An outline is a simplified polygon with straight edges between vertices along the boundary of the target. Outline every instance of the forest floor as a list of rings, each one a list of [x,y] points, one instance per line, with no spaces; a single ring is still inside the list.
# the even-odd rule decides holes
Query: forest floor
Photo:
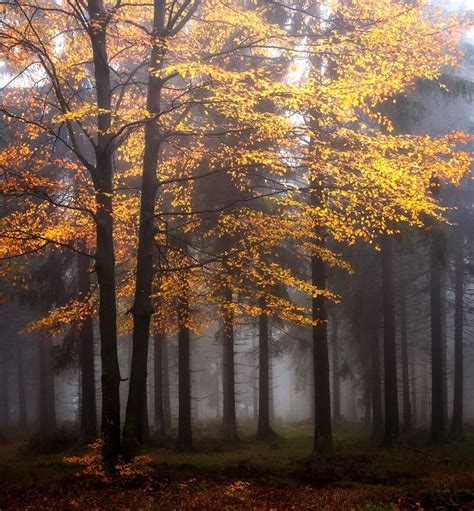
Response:
[[[135,464],[122,467],[120,475],[114,478],[102,477],[92,452],[84,458],[65,461],[68,456],[83,456],[84,452],[71,449],[62,453],[43,455],[22,452],[22,443],[0,446],[0,509],[159,509],[211,509],[334,510],[474,509],[474,434],[461,443],[450,443],[441,447],[429,447],[422,433],[400,443],[389,452],[367,442],[363,432],[343,426],[336,431],[336,450],[333,456],[311,460],[312,428],[306,424],[276,427],[279,437],[269,442],[259,442],[250,435],[250,426],[241,433],[241,442],[227,445],[217,440],[217,429],[213,425],[201,424],[196,436],[196,451],[188,454],[176,453],[171,447],[151,448]],[[85,471],[78,461],[86,463]]]

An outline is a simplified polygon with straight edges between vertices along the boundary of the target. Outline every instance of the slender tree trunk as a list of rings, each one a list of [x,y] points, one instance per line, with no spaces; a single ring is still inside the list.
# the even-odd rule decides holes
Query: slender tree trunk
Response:
[[[269,332],[268,317],[266,313],[262,312],[259,317],[259,405],[257,437],[261,439],[266,439],[274,436],[275,434],[270,425],[270,391],[269,368]],[[265,307],[265,302],[263,298],[260,301],[260,306],[264,311]]]
[[[463,332],[464,328],[463,321],[464,295],[464,231],[458,226],[457,241],[455,251],[455,301],[454,324],[455,363],[454,386],[454,397],[452,421],[450,435],[453,439],[464,439],[464,428],[463,424],[464,420],[463,414],[464,398],[464,375]]]
[[[259,361],[255,360],[254,368],[253,366],[252,371],[252,381],[253,385],[252,389],[253,401],[253,418],[254,422],[258,425],[258,417],[259,413],[258,411],[259,391],[258,382],[259,376],[258,369]],[[257,346],[254,339],[254,348],[257,348]],[[260,357],[259,349],[254,351],[258,351]]]
[[[406,293],[406,286],[402,275],[400,283],[400,335],[401,347],[402,369],[403,410],[403,432],[408,435],[412,430],[412,412],[410,399],[409,366],[407,326]]]
[[[163,335],[161,332],[155,331],[154,336],[154,412],[156,433],[159,439],[163,439],[166,434],[164,415],[163,377]]]
[[[373,440],[378,442],[383,438],[384,428],[383,420],[382,403],[381,380],[381,364],[380,355],[379,336],[376,328],[372,333],[371,356],[372,393],[372,431],[371,435]]]
[[[191,376],[190,353],[190,333],[188,325],[189,311],[188,292],[186,288],[179,297],[178,312],[178,323],[179,327],[178,340],[178,369],[179,391],[179,403],[178,432],[176,448],[177,451],[190,451],[193,449],[192,428],[191,391]]]
[[[26,429],[27,425],[27,414],[26,399],[25,384],[24,371],[23,350],[24,346],[22,337],[20,335],[16,342],[17,354],[16,352],[17,372],[18,398],[18,406],[19,412],[18,416],[19,422],[18,424],[20,429],[22,430]]]
[[[340,382],[339,365],[339,349],[338,324],[337,320],[333,316],[332,327],[332,355],[333,369],[332,373],[333,391],[333,419],[336,423],[341,420]]]
[[[236,414],[235,383],[234,343],[233,314],[230,308],[232,301],[232,290],[226,290],[224,298],[226,302],[222,310],[223,328],[223,430],[224,438],[229,441],[234,441],[238,439],[237,431]]]
[[[0,369],[1,369],[1,376],[2,376],[0,388],[0,404],[1,408],[0,423],[3,426],[9,426],[9,394],[8,363],[5,355],[4,355]],[[4,352],[6,352],[6,348],[4,348]]]
[[[421,398],[420,405],[420,419],[423,426],[427,425],[429,422],[428,414],[429,406],[429,400],[428,377],[428,369],[429,363],[425,354],[423,354],[422,375],[422,380],[420,390],[421,391],[420,398]]]
[[[169,373],[169,363],[168,344],[168,340],[164,339],[162,343],[162,364],[163,386],[163,403],[164,425],[165,434],[167,434],[171,429],[172,424],[171,411],[170,388]]]
[[[442,374],[443,372],[442,385],[443,408],[445,429],[446,431],[449,423],[448,402],[448,372],[447,365],[448,361],[447,356],[447,327],[446,323],[447,319],[446,308],[446,272],[442,270],[441,279],[441,313],[440,317],[441,323],[441,338],[442,360]]]
[[[273,423],[275,420],[275,393],[274,376],[273,371],[274,373],[274,367],[272,353],[271,345],[272,335],[271,325],[270,321],[268,325],[269,339],[269,413],[270,423]]]
[[[389,236],[384,236],[382,243],[382,263],[383,295],[383,321],[384,343],[384,370],[385,400],[385,426],[383,444],[386,447],[392,447],[394,441],[399,435],[399,420],[397,378],[396,344],[395,323],[394,298],[393,269],[393,239]]]
[[[431,399],[432,403],[430,441],[433,443],[440,443],[445,441],[445,420],[443,392],[443,362],[441,314],[442,310],[441,299],[442,264],[441,243],[437,237],[433,241],[430,269],[431,326],[431,370],[432,376]]]
[[[99,287],[99,326],[101,342],[102,386],[102,412],[101,425],[103,444],[102,450],[104,461],[110,471],[114,470],[116,460],[121,451],[120,434],[120,374],[117,350],[115,263],[113,228],[112,182],[113,178],[112,148],[110,131],[112,124],[111,111],[112,111],[110,70],[107,52],[106,19],[107,15],[101,0],[88,0],[88,9],[90,20],[90,35],[92,44],[97,103],[99,109],[97,125],[98,130],[97,143],[95,148],[96,164],[92,172],[92,176],[96,193],[96,243],[95,266]]]
[[[39,386],[39,411],[40,433],[47,434],[55,430],[56,426],[55,401],[54,374],[52,373],[50,348],[49,340],[40,339],[39,344],[40,383]]]
[[[330,379],[328,346],[327,331],[327,323],[328,319],[327,315],[325,298],[320,295],[312,298],[312,319],[317,323],[312,327],[313,343],[314,396],[315,412],[314,418],[315,424],[313,453],[320,454],[331,451],[333,447],[331,412]],[[325,264],[318,256],[313,254],[311,258],[312,285],[321,290],[326,290],[326,269]]]
[[[155,213],[155,200],[158,187],[157,172],[161,141],[160,128],[156,119],[160,112],[160,101],[162,82],[157,73],[162,66],[165,48],[163,35],[166,13],[165,2],[154,0],[153,43],[150,58],[148,76],[147,109],[154,118],[145,124],[145,138],[141,190],[138,243],[136,263],[136,278],[134,302],[132,309],[134,323],[133,328],[133,353],[129,392],[123,435],[124,450],[130,457],[138,452],[143,442],[146,391],[147,365],[150,323],[153,312],[152,300],[153,260]]]
[[[419,386],[417,383],[417,374],[416,369],[417,363],[417,359],[414,357],[411,369],[411,390],[412,396],[411,400],[412,408],[412,427],[416,428],[418,424],[419,415],[418,417],[419,409]]]
[[[97,436],[97,419],[96,404],[95,371],[94,342],[93,322],[92,317],[87,317],[79,331],[79,361],[81,376],[81,410],[80,421],[81,443],[86,445],[92,442]],[[89,261],[87,257],[80,254],[77,257],[78,279],[78,290],[82,300],[86,297],[90,291]]]

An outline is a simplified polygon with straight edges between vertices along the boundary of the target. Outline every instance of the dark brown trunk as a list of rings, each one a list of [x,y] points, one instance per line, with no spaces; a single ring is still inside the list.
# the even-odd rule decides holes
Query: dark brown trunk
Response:
[[[397,378],[396,341],[394,300],[393,265],[393,239],[389,236],[384,236],[382,243],[382,269],[383,291],[383,323],[384,345],[384,374],[385,396],[385,424],[383,446],[391,448],[394,440],[398,438],[399,434],[399,420]]]
[[[327,328],[327,322],[326,299],[319,295],[312,298],[312,318],[315,324],[312,328],[313,344],[314,399],[314,440],[313,453],[320,454],[331,451],[333,447],[331,412],[330,379]],[[326,290],[326,270],[325,263],[316,255],[312,255],[311,262],[312,283],[318,290]]]
[[[381,365],[378,329],[374,329],[372,333],[371,354],[371,365],[372,387],[372,431],[371,436],[374,441],[378,442],[382,440],[384,431],[383,416],[381,384]]]
[[[422,425],[424,426],[428,425],[429,421],[428,412],[430,400],[429,396],[428,379],[428,372],[429,362],[426,355],[423,353],[422,370],[422,379],[420,391],[420,420]]]
[[[441,279],[441,336],[442,362],[442,374],[443,372],[442,385],[443,408],[445,429],[446,431],[449,423],[448,404],[448,379],[447,356],[447,327],[446,323],[447,319],[446,308],[446,272],[442,270]]]
[[[225,439],[229,441],[234,441],[238,439],[237,431],[236,416],[235,383],[234,343],[233,314],[230,308],[232,301],[232,290],[226,290],[224,298],[225,304],[222,310],[223,330],[223,434]]]
[[[193,449],[192,426],[191,391],[191,371],[190,348],[190,333],[188,325],[189,311],[188,292],[187,288],[183,290],[179,299],[178,310],[178,325],[179,329],[178,336],[178,378],[179,392],[178,399],[179,403],[178,418],[178,433],[176,447],[176,451],[190,451]],[[183,279],[187,278],[184,275]]]
[[[8,364],[6,354],[5,356],[6,350],[4,346],[3,353],[4,351],[3,359],[1,362],[1,367],[0,367],[2,379],[1,378],[0,393],[0,424],[3,426],[9,426],[9,393]]]
[[[431,443],[440,443],[445,441],[445,418],[443,392],[443,381],[444,377],[443,370],[442,326],[441,317],[442,310],[441,299],[442,264],[441,259],[441,243],[435,233],[431,255],[430,274],[430,299],[431,305],[430,309],[431,325],[431,370],[432,376],[431,399],[432,405],[430,439]]]
[[[40,370],[39,393],[39,419],[40,433],[45,434],[53,432],[56,428],[55,398],[54,375],[52,371],[51,358],[51,347],[48,340],[41,339],[39,342],[39,358]]]
[[[455,251],[455,290],[454,333],[454,359],[454,396],[452,421],[450,435],[453,439],[464,439],[464,416],[463,408],[464,402],[464,377],[463,330],[464,286],[464,233],[461,227],[458,227],[457,240]]]
[[[259,316],[259,382],[258,386],[259,390],[258,420],[257,437],[261,439],[265,439],[276,436],[270,425],[270,395],[269,362],[269,334],[268,315],[263,311]],[[265,299],[260,299],[260,307],[265,310]]]
[[[412,410],[410,398],[409,367],[407,324],[406,293],[406,286],[402,276],[400,283],[400,333],[402,368],[402,380],[403,402],[403,432],[408,435],[412,430]]]
[[[154,337],[154,407],[155,425],[156,433],[159,439],[163,439],[166,434],[164,415],[163,377],[163,334],[159,332],[155,332]]]
[[[168,433],[171,429],[172,424],[171,411],[170,389],[169,372],[169,365],[168,344],[167,340],[162,343],[162,360],[163,382],[163,402],[164,424],[165,433]]]
[[[133,352],[129,391],[123,435],[123,446],[128,456],[132,456],[138,452],[143,442],[146,391],[147,365],[150,323],[153,312],[152,298],[153,260],[156,192],[158,188],[157,169],[160,150],[160,129],[157,119],[160,112],[160,101],[162,82],[158,75],[163,63],[163,53],[165,49],[164,31],[165,23],[165,2],[154,0],[153,35],[148,74],[147,109],[152,118],[145,124],[145,135],[141,190],[138,241],[136,264],[136,277],[134,303],[132,308],[133,320]]]
[[[116,460],[121,451],[120,436],[120,373],[118,361],[117,344],[115,268],[115,256],[113,238],[113,223],[112,188],[113,172],[111,139],[111,90],[110,71],[107,52],[106,19],[107,15],[101,0],[88,0],[88,9],[91,25],[90,34],[92,45],[98,112],[97,119],[98,136],[95,149],[96,163],[92,176],[96,193],[96,244],[95,265],[99,288],[99,326],[101,343],[102,385],[102,407],[101,430],[103,442],[103,458],[109,470],[114,470]]]
[[[412,397],[411,399],[412,409],[412,427],[416,428],[418,424],[419,402],[419,395],[420,391],[419,386],[417,383],[417,375],[416,373],[417,361],[415,357],[411,366],[411,385],[410,385]]]
[[[338,324],[337,319],[333,317],[332,324],[332,359],[333,365],[332,372],[333,394],[333,418],[336,423],[341,420],[340,382],[339,365],[339,347]]]
[[[25,429],[27,426],[27,412],[26,401],[25,382],[24,373],[23,350],[23,340],[20,334],[16,341],[16,347],[17,351],[16,355],[17,369],[18,402],[18,411],[19,409],[18,418],[19,422],[18,423],[20,429]]]
[[[79,331],[79,357],[81,388],[81,407],[80,424],[81,442],[86,445],[92,442],[97,436],[97,419],[96,404],[95,371],[94,342],[93,322],[92,317],[87,317]],[[78,254],[77,258],[78,278],[78,289],[81,299],[85,299],[90,291],[89,259],[82,255]]]
[[[252,384],[253,408],[253,418],[254,422],[258,425],[258,402],[259,398],[258,377],[259,379],[258,371],[259,359],[255,360],[255,364],[252,369],[252,374],[251,378]],[[259,352],[258,347],[254,340],[253,346],[255,354]]]

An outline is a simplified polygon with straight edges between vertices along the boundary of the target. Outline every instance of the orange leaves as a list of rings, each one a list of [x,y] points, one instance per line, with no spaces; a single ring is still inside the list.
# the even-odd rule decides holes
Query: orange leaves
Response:
[[[85,297],[79,300],[74,300],[61,307],[58,307],[50,311],[49,315],[28,325],[24,330],[25,332],[40,331],[44,331],[51,335],[56,336],[60,335],[72,327],[79,329],[84,321],[95,314],[97,302],[95,297]]]

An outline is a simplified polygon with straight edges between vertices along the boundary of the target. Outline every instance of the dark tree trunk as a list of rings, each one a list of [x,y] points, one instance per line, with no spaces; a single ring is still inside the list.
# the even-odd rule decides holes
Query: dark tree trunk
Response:
[[[225,439],[229,441],[234,441],[238,439],[237,431],[236,416],[235,379],[234,346],[233,313],[230,308],[232,301],[232,290],[226,290],[224,298],[226,303],[223,308],[222,312],[223,328],[223,434]]]
[[[259,317],[259,396],[257,437],[261,439],[265,439],[276,436],[270,425],[270,390],[269,367],[269,334],[268,315],[263,311]],[[263,309],[265,308],[265,302],[262,298],[259,306]]]
[[[419,395],[420,391],[419,386],[417,383],[417,378],[416,371],[417,361],[418,360],[414,359],[412,364],[411,371],[411,387],[410,385],[412,396],[411,400],[412,408],[412,427],[416,428],[418,424],[419,415],[418,417],[419,409]]]
[[[164,425],[166,435],[171,429],[172,424],[171,411],[170,389],[169,372],[169,363],[168,346],[168,342],[166,339],[162,344],[162,369],[163,381],[163,403]]]
[[[423,427],[429,423],[428,413],[429,405],[430,398],[429,400],[428,375],[428,371],[429,363],[426,356],[423,353],[422,374],[422,379],[420,391],[420,420]]]
[[[0,388],[0,424],[3,426],[9,426],[9,394],[8,363],[5,355],[4,354],[0,369],[2,378]],[[6,353],[6,347],[2,350]]]
[[[166,434],[164,414],[163,378],[163,334],[160,332],[155,332],[154,335],[154,412],[156,433],[159,439],[163,439]]]
[[[392,447],[394,441],[399,435],[399,420],[397,378],[396,341],[394,300],[393,265],[393,239],[389,236],[384,236],[382,243],[382,269],[383,291],[383,322],[384,344],[384,365],[385,403],[385,426],[383,444],[386,447]]]
[[[380,351],[378,329],[374,329],[372,333],[371,358],[372,393],[372,429],[371,436],[374,441],[379,442],[383,437],[384,430],[381,385],[381,366]]]
[[[81,407],[80,423],[81,443],[86,445],[92,442],[97,436],[97,423],[96,400],[95,377],[94,341],[93,322],[92,317],[87,317],[79,331],[79,361],[81,376]],[[90,291],[89,261],[87,257],[82,255],[78,254],[77,258],[78,276],[78,290],[82,300],[86,297]]]
[[[431,309],[430,313],[431,321],[431,369],[432,377],[431,398],[432,404],[430,440],[433,443],[440,443],[445,441],[445,418],[443,392],[443,380],[444,376],[443,371],[442,324],[441,313],[442,313],[441,294],[442,270],[442,250],[441,243],[435,233],[431,255],[430,274],[430,293]]]
[[[339,357],[339,345],[338,328],[338,324],[337,320],[333,316],[332,327],[332,355],[333,369],[332,373],[333,391],[333,418],[335,422],[341,421],[341,411],[340,390]]]
[[[88,9],[91,25],[90,35],[92,44],[97,101],[97,106],[100,110],[97,119],[98,136],[95,149],[96,163],[92,173],[96,195],[96,244],[95,265],[99,288],[99,325],[101,342],[102,386],[102,407],[101,430],[103,442],[103,458],[109,470],[114,470],[116,460],[121,451],[120,434],[120,374],[117,349],[115,262],[113,227],[112,183],[113,179],[112,146],[110,133],[112,124],[111,89],[110,70],[107,52],[106,19],[107,15],[101,0],[88,0]]]
[[[406,285],[402,278],[400,285],[400,335],[401,347],[402,369],[403,410],[403,432],[408,435],[412,430],[412,412],[410,398],[409,369],[408,343],[407,328],[406,290]]]
[[[445,429],[446,431],[449,423],[448,404],[448,390],[447,347],[447,327],[446,323],[447,319],[446,308],[446,272],[442,270],[441,279],[441,338],[442,360],[442,374],[443,372],[442,384],[443,392],[442,390],[444,421]]]
[[[50,433],[56,429],[55,392],[54,379],[54,375],[52,371],[51,358],[51,347],[48,340],[39,340],[39,357],[40,371],[39,394],[39,413],[40,433],[45,434]]]
[[[123,446],[128,456],[136,455],[143,443],[144,420],[145,416],[144,412],[146,395],[147,363],[150,323],[153,312],[152,299],[153,262],[155,222],[155,200],[158,187],[157,170],[160,151],[160,128],[156,119],[160,112],[160,101],[162,82],[157,72],[162,67],[165,44],[163,44],[163,33],[165,25],[165,2],[154,1],[153,35],[154,34],[149,64],[147,99],[147,111],[156,118],[146,122],[141,190],[138,243],[136,262],[136,277],[134,301],[132,311],[134,323],[133,328],[133,353],[129,392],[123,435]]]
[[[330,379],[328,346],[327,331],[327,315],[325,298],[320,295],[312,298],[312,319],[317,323],[312,327],[313,343],[314,398],[314,409],[315,413],[314,418],[315,424],[313,453],[319,454],[332,451],[333,447],[331,412]],[[316,255],[312,255],[311,262],[312,285],[321,290],[326,290],[326,270],[325,263]]]
[[[252,385],[253,407],[253,418],[254,422],[258,425],[258,402],[259,398],[258,377],[259,379],[258,370],[259,360],[256,360],[253,368],[252,369]],[[254,341],[253,347],[255,348],[255,352],[259,352],[258,348]]]
[[[189,307],[187,289],[181,293],[178,306],[178,322],[179,326],[178,339],[178,374],[179,392],[178,399],[179,403],[178,420],[178,432],[176,448],[177,451],[190,451],[193,449],[192,428],[191,391],[190,337],[190,332],[188,327]]]
[[[452,421],[450,435],[453,439],[464,439],[464,416],[463,408],[464,404],[464,379],[463,328],[464,288],[464,232],[459,226],[457,236],[457,241],[455,249],[455,300],[454,323],[454,342],[455,346],[454,375],[454,396]]]
[[[24,372],[23,349],[23,340],[20,335],[16,341],[17,353],[16,352],[17,371],[18,399],[18,411],[19,409],[18,417],[19,421],[18,424],[20,429],[24,430],[27,426],[27,413],[26,400],[25,383]]]

